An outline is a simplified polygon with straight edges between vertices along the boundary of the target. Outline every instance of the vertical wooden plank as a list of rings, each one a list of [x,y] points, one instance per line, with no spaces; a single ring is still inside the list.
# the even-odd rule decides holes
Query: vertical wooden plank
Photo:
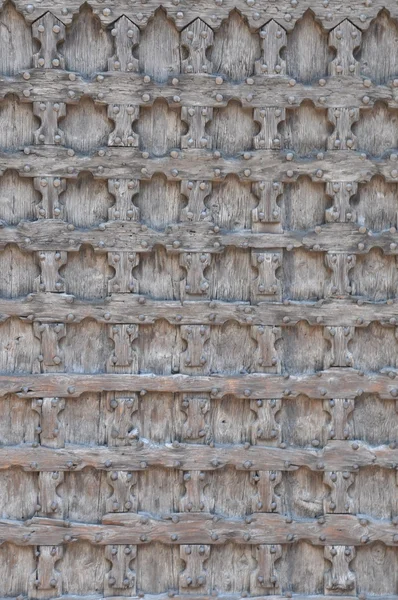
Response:
[[[358,53],[358,57],[361,67],[361,73],[365,76],[370,78],[378,84],[383,84],[398,73],[398,65],[396,53],[387,51],[387,48],[396,43],[397,33],[397,26],[395,21],[391,17],[386,10],[382,10],[371,23],[368,29],[364,32],[361,47]]]
[[[252,110],[244,108],[236,100],[231,100],[225,108],[216,108],[213,112],[213,119],[209,125],[209,130],[213,140],[213,147],[223,153],[233,155],[238,152],[251,150],[253,145],[253,138],[258,132],[259,128],[252,119]]]
[[[282,199],[280,203],[282,210],[283,220],[285,228],[293,230],[302,230],[314,228],[315,226],[323,224],[325,212],[328,206],[328,200],[325,191],[324,184],[312,182],[308,177],[300,177],[297,182],[285,185]]]
[[[161,82],[165,81],[170,77],[178,75],[180,68],[179,35],[174,25],[167,17],[163,9],[159,8],[155,13],[154,17],[149,22],[141,38],[139,49],[139,58],[140,70],[157,81]]]
[[[354,365],[358,368],[368,371],[374,371],[391,365],[395,365],[396,359],[397,343],[394,328],[382,328],[378,323],[373,323],[365,328],[357,329],[354,337],[350,345],[350,349],[352,353]],[[368,344],[371,344],[369,351],[365,354],[362,349]]]
[[[112,268],[108,265],[106,255],[95,253],[93,247],[88,245],[83,245],[78,252],[72,252],[68,253],[68,260],[65,266],[61,271],[65,281],[65,285],[67,293],[83,300],[92,300],[105,298],[108,294],[108,282],[111,277]]]
[[[63,583],[64,593],[72,595],[77,594],[83,589],[89,594],[94,594],[99,590],[103,590],[103,581],[107,567],[104,558],[104,546],[96,546],[86,542],[78,542],[80,543],[66,545],[64,549],[64,555],[62,561]]]
[[[76,71],[85,76],[90,76],[97,71],[107,71],[108,60],[112,54],[112,39],[109,31],[102,27],[100,22],[97,16],[93,14],[92,10],[87,3],[82,5],[79,13],[74,16],[71,27],[67,29],[65,41],[62,48],[62,52],[64,56],[66,69],[70,71]]]
[[[381,231],[397,225],[397,215],[396,206],[394,202],[397,190],[397,184],[393,183],[387,182],[380,176],[375,176],[366,184],[359,184],[357,197],[353,202],[357,215],[357,219],[358,225],[363,226],[373,231]]]
[[[0,218],[10,225],[16,225],[22,220],[36,220],[36,206],[40,199],[40,195],[33,187],[31,181],[20,177],[14,170],[8,170],[0,179]]]
[[[323,369],[323,360],[320,358],[326,353],[327,345],[323,337],[323,332],[321,327],[309,327],[306,322],[300,321],[294,328],[288,327],[282,329],[282,344],[281,342],[282,369],[290,373],[305,372],[311,372]]]
[[[209,296],[214,299],[229,301],[236,301],[240,300],[245,301],[249,300],[251,291],[250,280],[247,274],[255,278],[255,273],[250,263],[250,253],[246,250],[227,248],[220,254],[212,255],[212,261],[205,273],[209,282],[210,289]],[[234,277],[229,276],[233,273]]]
[[[182,569],[182,565],[179,555],[179,545],[171,546],[158,543],[154,543],[150,545],[141,545],[137,557],[137,587],[147,593],[158,594],[177,590],[179,574]],[[153,562],[153,556],[157,556],[157,560]],[[147,569],[150,562],[151,568]]]
[[[396,289],[397,267],[395,257],[384,255],[379,249],[369,251],[366,255],[357,256],[357,261],[352,271],[352,285],[354,294],[375,302],[390,300],[394,298],[396,294]]]
[[[152,227],[163,230],[168,225],[178,220],[183,204],[182,198],[180,192],[180,185],[176,182],[170,182],[166,180],[165,175],[155,174],[150,181],[145,181],[141,183],[140,190],[136,203],[140,210],[141,219],[148,227]]]
[[[324,262],[324,255],[320,253],[309,253],[302,249],[298,249],[291,252],[284,252],[283,269],[283,287],[286,298],[293,300],[311,300],[323,298],[325,293],[327,278],[326,268]]]
[[[324,590],[324,586],[323,575],[324,567],[323,548],[311,546],[303,541],[302,543],[286,545],[282,561],[280,561],[280,579],[285,590],[293,593],[310,594],[322,594]]]
[[[108,141],[108,137],[112,130],[112,122],[108,119],[106,106],[95,104],[91,98],[83,97],[78,104],[68,105],[65,118],[60,122],[60,127],[64,131],[65,139],[65,145],[75,151],[87,152],[107,145]],[[81,136],[82,130],[85,131],[85,136]]]
[[[27,519],[32,517],[36,511],[36,506],[38,501],[37,494],[37,473],[26,473],[18,469],[10,469],[9,471],[0,471],[0,512],[2,518],[15,519]]]
[[[35,280],[39,274],[39,268],[36,262],[33,254],[20,251],[18,246],[9,244],[4,250],[0,252],[0,292],[4,298],[14,298],[26,295],[35,289]]]
[[[358,150],[367,152],[374,156],[380,156],[393,148],[397,147],[398,141],[398,119],[397,112],[393,109],[388,109],[386,105],[382,102],[376,102],[372,109],[361,112],[359,121],[353,124],[352,129],[357,138],[357,144]]]
[[[398,558],[396,550],[387,547],[380,543],[376,543],[363,548],[358,548],[355,566],[357,577],[357,585],[359,593],[364,593],[364,589],[368,594],[384,593],[388,590],[396,590],[398,585],[397,574],[397,562]]]
[[[141,294],[150,296],[154,299],[163,300],[175,300],[180,298],[180,282],[182,275],[182,270],[179,265],[179,256],[170,254],[164,248],[158,247],[149,253],[140,253],[139,258],[139,264],[133,271],[139,283],[139,290]]]
[[[354,435],[356,439],[362,439],[368,443],[374,445],[381,443],[391,443],[398,436],[398,414],[396,400],[382,400],[378,396],[370,394],[363,394],[355,400],[355,410],[352,414],[352,423],[354,431]]]
[[[304,156],[310,154],[314,155],[325,150],[327,146],[327,141],[332,129],[328,124],[325,110],[316,108],[311,101],[304,100],[298,108],[286,110],[286,120],[281,127],[281,134],[284,141],[284,147],[295,152],[299,155]]]
[[[4,445],[15,445],[22,442],[31,443],[38,441],[38,434],[36,429],[39,424],[39,418],[37,413],[32,410],[31,404],[24,399],[20,399],[15,395],[6,395],[0,403],[0,439]]]
[[[21,14],[19,14],[12,3],[8,1],[2,8],[0,16],[0,71],[3,75],[10,76],[26,69],[31,69],[33,46],[30,28]]]
[[[156,156],[161,156],[180,146],[180,137],[187,130],[181,120],[180,111],[181,110],[170,108],[165,100],[156,100],[151,107],[143,107],[140,112],[140,117],[138,121],[136,129],[139,136],[140,148],[144,151],[149,151]]]
[[[260,57],[260,41],[258,36],[251,33],[247,24],[238,11],[234,10],[228,16],[214,36],[214,43],[211,54],[211,59],[213,63],[213,69],[215,73],[223,74],[229,79],[233,81],[240,81],[251,75],[254,69],[254,61]]]
[[[32,144],[34,139],[34,132],[38,126],[38,119],[34,116],[31,104],[22,104],[14,94],[7,94],[5,98],[0,103],[0,147],[4,149],[12,149],[16,150],[22,146],[28,146]]]
[[[248,229],[251,225],[251,212],[256,204],[256,200],[250,189],[250,184],[241,183],[236,176],[228,176],[222,182],[213,184],[213,192],[207,203],[212,221],[221,228],[225,228],[231,231],[236,231],[240,229]]]
[[[29,579],[35,568],[35,564],[34,547],[30,546],[26,547],[22,547],[7,543],[0,546],[0,553],[1,559],[0,564],[1,582],[0,587],[1,593],[5,596],[17,596],[21,594],[25,594],[28,587]]]
[[[328,64],[331,57],[331,53],[328,47],[328,41],[327,34],[315,20],[314,14],[311,10],[307,10],[302,18],[297,23],[292,31],[287,34],[287,46],[284,55],[286,62],[287,73],[299,81],[308,84],[313,82],[327,75],[328,69]]]

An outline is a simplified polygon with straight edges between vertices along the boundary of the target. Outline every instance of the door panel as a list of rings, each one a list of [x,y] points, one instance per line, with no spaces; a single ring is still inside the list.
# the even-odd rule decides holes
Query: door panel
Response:
[[[253,0],[168,0],[63,2],[59,0],[5,2],[0,13],[0,380],[0,598],[39,599],[80,597],[220,598],[238,600],[245,597],[398,598],[398,516],[397,251],[397,6],[392,2],[285,1],[264,3]]]

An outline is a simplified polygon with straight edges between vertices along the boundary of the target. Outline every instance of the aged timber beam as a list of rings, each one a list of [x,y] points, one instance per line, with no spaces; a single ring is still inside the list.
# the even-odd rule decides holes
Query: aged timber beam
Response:
[[[146,253],[150,251],[157,245],[163,246],[171,253],[180,254],[186,252],[206,252],[220,254],[227,246],[246,249],[285,249],[289,251],[301,247],[309,251],[318,252],[338,251],[354,254],[366,254],[373,248],[381,248],[386,255],[398,255],[398,233],[394,230],[388,230],[377,233],[372,232],[354,225],[329,224],[317,227],[316,231],[298,232],[288,231],[280,233],[253,233],[246,228],[237,232],[225,232],[210,222],[180,223],[169,226],[162,232],[136,222],[128,221],[109,221],[89,229],[77,228],[73,224],[58,220],[41,220],[32,222],[24,221],[15,227],[6,226],[3,221],[0,231],[0,249],[11,243],[16,244],[24,251],[78,251],[83,244],[89,244],[99,253],[123,251]]]
[[[303,394],[313,398],[354,398],[365,393],[377,394],[382,398],[397,398],[398,388],[394,383],[395,369],[389,369],[384,372],[365,373],[349,367],[335,367],[326,370],[308,374],[290,375],[278,375],[270,374],[191,376],[179,374],[166,376],[149,374],[115,374],[63,373],[0,375],[0,395],[14,394],[26,398],[55,397],[75,397],[87,392],[116,391],[136,391],[142,394],[149,392],[208,392],[215,398],[228,394],[249,399],[269,399],[295,396]]]
[[[169,323],[177,325],[195,324],[218,325],[233,320],[243,325],[264,325],[293,326],[300,321],[307,321],[310,325],[367,327],[371,322],[378,322],[386,326],[396,326],[398,319],[398,301],[369,302],[359,297],[351,297],[343,299],[324,299],[314,302],[301,301],[265,302],[257,304],[251,304],[247,302],[226,302],[218,300],[175,301],[155,300],[142,295],[128,293],[111,295],[104,300],[90,301],[78,300],[74,295],[47,292],[29,294],[24,298],[14,299],[0,298],[0,318],[2,322],[11,317],[19,317],[28,321],[36,321],[80,323],[84,318],[90,318],[102,323],[127,324],[155,323],[159,319],[166,319]]]
[[[373,447],[362,442],[341,440],[331,441],[322,449],[292,447],[282,448],[262,445],[236,444],[225,445],[217,444],[213,446],[175,442],[167,444],[158,444],[145,439],[140,439],[127,446],[119,447],[67,445],[63,448],[51,448],[26,444],[15,446],[3,446],[0,450],[0,470],[17,467],[27,471],[80,471],[87,467],[108,471],[119,470],[144,471],[152,467],[160,467],[170,469],[212,471],[233,465],[237,470],[256,471],[278,470],[283,471],[294,471],[301,467],[316,471],[357,471],[361,468],[370,466],[391,469],[395,469],[398,462],[398,448],[396,444]]]
[[[256,31],[266,22],[273,18],[278,20],[286,30],[290,32],[309,7],[327,32],[342,21],[341,3],[336,0],[329,0],[327,6],[322,2],[305,0],[296,5],[286,0],[279,1],[277,5],[263,5],[259,3],[254,6],[242,0],[225,0],[215,6],[214,0],[201,0],[200,4],[185,5],[180,6],[171,0],[161,2],[168,16],[179,30],[185,27],[195,18],[201,18],[211,27],[217,30],[233,9],[237,9],[247,20],[252,31]],[[139,23],[140,28],[144,28],[159,5],[158,0],[150,0],[139,6],[140,13],[137,13],[137,6],[126,0],[118,0],[118,2],[108,2],[105,8],[101,0],[89,0],[95,14],[100,18],[103,25],[109,25],[122,15],[126,15],[130,19]],[[16,0],[15,4],[28,22],[32,22],[47,11],[51,11],[66,24],[70,24],[73,16],[78,12],[84,0],[71,0],[66,8],[64,0],[48,0],[32,5],[29,0]],[[350,19],[359,29],[367,29],[371,21],[385,5],[381,0],[376,0],[369,4],[364,5],[362,1],[354,0],[350,4]],[[398,18],[396,6],[388,6],[392,18]]]
[[[233,518],[207,513],[174,513],[158,515],[142,512],[138,513],[113,513],[104,515],[101,524],[81,523],[48,518],[35,517],[25,521],[0,519],[0,537],[2,541],[23,545],[55,545],[85,541],[98,545],[121,544],[147,544],[151,542],[159,542],[171,544],[223,544],[230,541],[239,544],[291,544],[298,541],[304,540],[315,545],[347,545],[364,546],[372,542],[382,542],[388,546],[395,546],[398,542],[397,528],[391,520],[378,520],[365,515],[323,515],[316,519],[301,519],[297,520],[275,513],[255,513],[243,518]]]
[[[251,107],[276,106],[283,108],[294,108],[305,100],[312,100],[317,107],[328,108],[348,106],[353,108],[368,107],[381,100],[388,103],[391,108],[398,108],[398,101],[394,93],[393,80],[384,85],[377,85],[369,80],[354,75],[322,78],[313,85],[305,85],[285,75],[274,78],[259,76],[253,76],[240,83],[229,82],[227,78],[220,83],[219,76],[208,74],[179,74],[178,79],[174,77],[162,85],[138,73],[112,71],[98,73],[90,79],[86,79],[77,73],[54,69],[47,71],[40,69],[30,69],[12,77],[0,77],[0,98],[10,93],[17,95],[24,103],[42,100],[70,104],[75,104],[84,96],[90,97],[99,103],[116,104],[152,105],[156,99],[163,98],[169,105],[223,107],[232,99],[240,101],[243,106]],[[256,93],[248,97],[254,86]]]
[[[129,600],[139,600],[145,597],[146,600],[168,600],[172,598],[176,600],[241,600],[247,596],[247,592],[242,594],[232,593],[217,592],[217,590],[213,590],[208,594],[191,593],[187,594],[177,592],[171,588],[168,592],[157,594],[140,593],[139,595],[128,595]],[[281,595],[275,594],[264,596],[257,596],[250,594],[250,600],[286,600],[286,598],[294,598],[294,600],[336,600],[336,595],[317,595],[293,594],[288,591]],[[83,595],[71,594],[54,597],[54,600],[103,600],[104,596],[96,594]],[[357,595],[338,595],[338,600],[364,600],[365,596],[362,594]],[[380,595],[372,597],[376,600],[398,600],[398,595]],[[8,596],[6,597],[0,597],[0,600],[21,600],[21,596]],[[118,596],[106,596],[106,600],[123,600],[124,596]]]
[[[274,181],[291,182],[303,175],[307,175],[314,181],[366,182],[376,175],[382,175],[388,181],[397,181],[398,173],[395,166],[396,153],[381,159],[375,159],[359,152],[348,150],[335,150],[319,153],[309,158],[295,156],[293,152],[277,152],[273,150],[259,149],[252,152],[242,152],[234,156],[224,158],[219,151],[193,149],[173,151],[165,157],[151,157],[132,147],[106,147],[90,154],[77,154],[71,149],[51,145],[27,146],[23,152],[0,152],[0,172],[10,169],[16,169],[23,177],[42,177],[55,176],[74,180],[82,170],[91,172],[96,178],[132,178],[148,180],[161,171],[169,180],[178,181],[186,179],[212,181],[221,181],[228,175],[232,174],[239,177],[242,181]]]

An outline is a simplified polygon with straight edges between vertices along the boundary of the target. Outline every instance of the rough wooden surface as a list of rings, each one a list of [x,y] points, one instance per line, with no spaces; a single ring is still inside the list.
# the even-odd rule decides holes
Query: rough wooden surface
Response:
[[[356,471],[362,467],[382,467],[394,470],[398,457],[398,452],[393,443],[389,446],[374,447],[355,441],[331,441],[320,450],[294,447],[282,448],[264,446],[258,447],[246,444],[208,446],[201,444],[183,444],[175,440],[172,444],[162,445],[143,439],[137,442],[130,440],[130,446],[114,448],[100,446],[91,448],[68,445],[64,448],[52,449],[43,447],[17,446],[4,447],[0,459],[0,469],[20,467],[27,471],[80,471],[88,467],[110,471],[130,469],[136,471],[157,467],[207,471],[232,466],[239,470],[254,471],[293,471],[303,467],[319,471]]]
[[[393,380],[397,375],[397,370],[394,366],[380,372],[366,374],[362,371],[346,367],[295,375],[250,374],[242,375],[234,375],[214,374],[209,376],[180,374],[175,375],[131,374],[100,373],[96,374],[82,373],[45,373],[30,375],[21,374],[0,375],[0,392],[2,396],[9,394],[17,394],[21,397],[32,398],[41,398],[47,391],[50,396],[77,397],[86,391],[97,392],[104,391],[109,392],[113,390],[126,393],[132,392],[144,395],[146,391],[155,392],[181,392],[210,393],[214,396],[221,396],[232,394],[241,398],[270,399],[305,394],[312,398],[336,398],[339,392],[345,398],[351,398],[367,393],[379,394],[383,398],[398,397],[398,389]],[[165,353],[163,356],[166,369],[173,356]],[[72,353],[79,351],[73,348]]]
[[[253,29],[259,29],[263,23],[274,18],[286,29],[291,30],[297,21],[307,10],[311,10],[322,23],[326,30],[336,27],[336,25],[349,16],[358,28],[366,29],[383,8],[387,8],[393,17],[397,16],[395,4],[380,0],[376,0],[369,5],[357,0],[350,4],[350,10],[347,15],[339,1],[335,0],[329,0],[327,4],[318,0],[305,0],[296,5],[286,0],[279,3],[263,6],[259,3],[248,3],[241,0],[226,0],[216,3],[212,0],[202,0],[191,5],[186,1],[173,2],[172,0],[166,0],[162,5],[167,11],[168,16],[173,20],[179,30],[198,17],[208,22],[209,26],[218,29],[232,10],[237,9],[249,22]],[[145,27],[160,5],[154,0],[150,0],[146,2],[129,2],[125,0],[110,0],[105,6],[102,0],[90,0],[88,4],[104,24],[110,24],[122,15],[128,16],[133,22],[137,22],[140,27]],[[78,13],[82,4],[81,0],[71,0],[66,8],[64,3],[59,0],[47,0],[37,5],[26,0],[17,0],[15,4],[29,22],[34,20],[47,11],[51,11],[60,19],[69,24],[73,16]]]
[[[25,251],[44,251],[55,242],[57,251],[78,251],[84,243],[93,246],[96,252],[129,252],[146,253],[158,246],[163,246],[170,252],[177,254],[189,252],[221,253],[230,246],[245,249],[271,250],[283,248],[289,251],[302,247],[317,253],[326,251],[365,254],[374,248],[380,248],[386,254],[398,255],[398,236],[394,230],[373,233],[365,228],[358,228],[350,225],[340,228],[336,225],[317,226],[316,231],[304,233],[300,232],[286,232],[279,234],[257,234],[247,230],[226,233],[219,231],[219,227],[209,223],[201,223],[193,225],[181,223],[167,227],[163,232],[133,222],[122,223],[114,221],[89,230],[81,228],[77,229],[73,224],[54,220],[50,223],[36,222],[21,222],[17,228],[3,228],[0,244],[3,248],[8,244],[15,244]]]
[[[323,546],[366,544],[379,541],[389,546],[397,543],[394,537],[396,529],[392,523],[363,517],[364,524],[361,524],[361,516],[341,515],[329,515],[317,520],[293,520],[277,514],[259,513],[249,519],[226,518],[216,514],[201,513],[157,515],[154,517],[148,513],[118,513],[104,515],[101,524],[82,524],[51,519],[35,517],[24,522],[1,520],[0,525],[1,536],[4,541],[18,544],[57,545],[67,542],[87,541],[103,545],[136,544],[155,542],[186,544],[222,544],[233,540],[237,543],[264,544],[279,544],[303,540]]]
[[[387,327],[395,328],[398,322],[398,307],[396,301],[391,298],[376,302],[364,301],[362,297],[353,297],[349,296],[344,299],[323,298],[311,301],[288,300],[281,302],[252,304],[248,302],[213,300],[182,301],[178,300],[152,300],[143,295],[137,296],[130,294],[113,294],[97,300],[85,300],[70,294],[54,293],[50,292],[44,293],[31,293],[25,297],[0,298],[0,313],[2,322],[12,317],[16,317],[33,322],[38,321],[52,322],[79,323],[88,318],[102,323],[119,324],[153,324],[162,318],[175,325],[221,325],[229,321],[235,321],[241,325],[254,326],[273,326],[291,327],[302,321],[306,321],[311,325],[367,327],[374,322],[378,322]]]
[[[54,69],[43,71],[27,69],[22,74],[0,77],[0,93],[2,97],[13,92],[22,102],[29,104],[42,99],[55,102],[64,102],[73,107],[84,97],[92,98],[98,106],[128,103],[135,106],[150,107],[162,98],[169,106],[204,106],[216,108],[226,106],[233,98],[246,107],[258,107],[275,106],[288,108],[297,107],[305,100],[311,100],[317,108],[340,108],[344,106],[364,109],[365,115],[370,112],[375,103],[381,102],[393,108],[397,107],[398,97],[395,81],[391,75],[380,86],[370,79],[357,76],[342,76],[338,78],[315,78],[309,83],[283,75],[270,79],[256,75],[236,82],[224,77],[221,82],[215,75],[199,73],[194,75],[182,73],[175,77],[171,75],[163,82],[159,82],[155,79],[144,80],[142,74],[102,71],[94,76],[84,77],[72,71]]]
[[[10,0],[0,5],[0,598],[86,600],[134,598],[196,600],[258,598],[398,600],[398,270],[398,54],[398,4],[392,1],[270,0],[155,0]]]
[[[270,150],[263,150],[243,152],[225,152],[194,149],[190,151],[172,149],[170,153],[160,157],[150,156],[133,148],[111,147],[96,152],[92,151],[84,156],[69,148],[45,146],[33,147],[26,145],[24,152],[8,153],[0,152],[0,170],[14,169],[24,177],[53,177],[71,179],[76,179],[79,173],[88,171],[98,178],[138,178],[144,181],[152,179],[159,171],[172,181],[193,180],[222,182],[227,175],[235,175],[244,181],[281,181],[285,183],[294,182],[301,176],[307,176],[316,182],[358,182],[367,181],[378,175],[382,175],[388,183],[397,180],[397,154],[393,153],[385,158],[379,159],[369,157],[364,153],[340,150],[311,153],[309,157],[305,157],[305,151],[276,153]]]

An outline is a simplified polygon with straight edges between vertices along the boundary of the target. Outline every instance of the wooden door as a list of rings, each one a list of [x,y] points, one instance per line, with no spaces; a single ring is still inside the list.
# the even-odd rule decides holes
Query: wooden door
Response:
[[[398,379],[397,236],[398,175],[398,5],[395,1],[277,0],[121,0],[17,0],[2,3],[0,18],[0,577],[0,598],[30,599],[128,597],[239,600],[246,597],[398,598]]]

